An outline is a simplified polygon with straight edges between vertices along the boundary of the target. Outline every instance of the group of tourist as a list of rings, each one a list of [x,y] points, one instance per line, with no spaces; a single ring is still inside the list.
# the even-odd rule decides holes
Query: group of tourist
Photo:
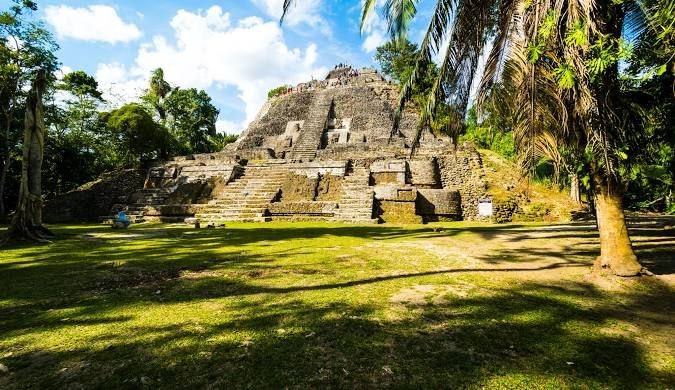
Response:
[[[358,70],[351,68],[351,66],[341,64],[335,69],[349,69],[346,73],[341,74],[335,79],[330,82],[330,86],[334,87],[345,86],[349,84],[350,80],[354,78],[359,76]]]
[[[349,65],[341,63],[335,66],[334,70],[349,69],[348,71],[340,75],[335,79],[319,81],[317,80],[313,80],[307,83],[298,84],[296,87],[288,86],[283,95],[299,92],[311,91],[317,89],[321,89],[331,87],[337,87],[349,85],[350,80],[360,75],[359,71],[353,68]]]

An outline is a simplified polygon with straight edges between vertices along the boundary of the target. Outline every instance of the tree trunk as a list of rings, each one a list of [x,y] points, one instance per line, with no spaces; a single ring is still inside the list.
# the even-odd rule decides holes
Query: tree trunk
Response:
[[[626,277],[639,275],[642,269],[633,248],[628,232],[623,209],[621,185],[614,178],[607,179],[602,177],[596,172],[593,177],[597,224],[599,232],[601,250],[600,255],[596,260],[595,265],[596,270],[608,269],[616,275]]]
[[[4,155],[3,158],[2,167],[0,170],[0,223],[5,223],[6,221],[7,213],[5,203],[5,186],[8,170],[8,165],[4,159]]]
[[[5,120],[3,124],[5,134],[3,142],[3,152],[0,170],[0,223],[5,223],[6,221],[7,213],[5,201],[5,189],[6,181],[11,162],[10,149],[9,145],[10,143],[9,139],[10,135],[10,126],[11,120],[8,112],[4,112],[4,118]]]
[[[572,174],[571,177],[571,183],[570,198],[577,204],[581,204],[581,196],[580,183],[578,174]]]
[[[42,204],[41,175],[44,147],[44,138],[45,134],[42,99],[46,82],[45,72],[40,70],[27,97],[25,121],[21,181],[16,211],[10,224],[7,238],[26,239],[43,242],[52,234],[42,226]]]

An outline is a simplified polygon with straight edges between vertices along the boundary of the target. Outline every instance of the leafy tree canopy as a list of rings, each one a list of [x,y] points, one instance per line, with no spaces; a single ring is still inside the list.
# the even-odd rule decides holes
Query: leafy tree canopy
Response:
[[[70,92],[76,96],[86,96],[94,98],[100,101],[104,100],[101,93],[98,89],[98,83],[95,78],[82,71],[75,71],[65,75],[59,86],[60,89]]]
[[[131,103],[110,112],[101,114],[101,119],[105,124],[106,128],[116,137],[121,141],[120,147],[125,149],[119,151],[127,156],[127,162],[134,163],[151,158],[157,157],[161,148],[167,143],[167,135],[165,130],[154,121],[152,117],[141,104]]]
[[[220,111],[212,104],[212,99],[205,91],[192,88],[186,89],[175,88],[166,99],[165,106],[169,117],[170,129],[186,152],[191,153],[205,153],[213,151],[213,148],[209,138],[216,135],[216,122]]]

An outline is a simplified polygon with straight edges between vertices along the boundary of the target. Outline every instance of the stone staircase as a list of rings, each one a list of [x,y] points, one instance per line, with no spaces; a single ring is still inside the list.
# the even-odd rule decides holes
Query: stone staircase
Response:
[[[266,222],[272,220],[267,214],[268,207],[278,194],[288,171],[282,167],[272,164],[253,165],[251,164],[245,168],[242,176],[227,185],[223,193],[202,207],[194,217],[202,223],[231,221],[254,222]]]
[[[373,218],[374,195],[374,191],[369,187],[370,173],[368,169],[364,167],[354,167],[345,178],[342,189],[342,198],[336,211],[334,218],[335,221],[343,222],[362,223],[378,223],[378,220]]]
[[[327,93],[322,93],[315,101],[309,111],[308,117],[303,126],[302,132],[293,148],[291,155],[292,160],[305,162],[313,160],[317,154],[317,150],[320,149],[322,136],[325,130],[330,110],[333,100],[331,95]]]
[[[143,189],[134,194],[133,197],[137,200],[133,203],[127,205],[126,215],[132,223],[141,223],[153,219],[146,216],[150,209],[155,209],[165,204],[167,199],[171,193],[171,189],[159,188],[155,188],[153,189]],[[110,224],[114,221],[114,217],[104,216],[99,218],[102,223],[106,224]]]

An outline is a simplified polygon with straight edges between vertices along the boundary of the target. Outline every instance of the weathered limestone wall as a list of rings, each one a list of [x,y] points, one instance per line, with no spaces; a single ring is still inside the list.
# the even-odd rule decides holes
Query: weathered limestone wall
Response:
[[[319,179],[319,175],[311,176],[294,174],[290,174],[283,183],[281,189],[281,201],[284,202],[313,201],[316,196]]]
[[[144,188],[148,189],[171,188],[178,188],[182,186],[187,191],[192,191],[189,186],[184,185],[193,183],[202,184],[213,178],[222,178],[226,183],[235,179],[242,172],[242,167],[228,160],[224,161],[214,160],[185,160],[178,162],[173,162],[160,166],[154,167],[149,169]]]
[[[486,193],[486,185],[481,157],[477,150],[473,147],[469,145],[459,147],[454,151],[437,156],[437,161],[439,168],[443,188],[449,190],[458,191],[461,197],[462,213],[462,219],[469,220],[473,220],[478,218],[478,202]]]
[[[277,97],[270,101],[269,109],[260,117],[253,122],[242,136],[242,140],[237,146],[237,150],[249,149],[263,146],[265,141],[265,137],[276,136],[284,134],[288,122],[306,119],[313,102],[316,97],[317,91],[305,91]]]
[[[442,183],[440,179],[440,173],[436,162],[436,158],[432,158],[421,160],[420,159],[408,161],[409,175],[408,182],[418,188],[442,188]]]
[[[385,100],[379,98],[372,89],[364,86],[364,87],[341,88],[333,90],[335,116],[339,119],[346,118],[351,118],[350,135],[349,143],[358,143],[374,141],[389,133],[392,126],[392,117],[393,111],[391,105]]]
[[[419,224],[423,222],[422,217],[416,214],[416,209],[415,202],[403,201],[377,200],[375,203],[375,215],[381,222],[397,224]]]
[[[376,161],[372,163],[370,167],[371,175],[371,184],[374,185],[395,184],[399,184],[403,185],[407,183],[406,179],[408,178],[408,168],[406,160],[384,160],[382,161]]]
[[[416,204],[418,214],[423,216],[425,222],[452,220],[461,220],[462,216],[462,200],[458,192],[444,189],[419,189]]]
[[[132,194],[143,188],[146,174],[139,170],[123,170],[106,174],[97,180],[86,184],[74,190],[46,203],[43,212],[43,217],[46,223],[87,222],[97,221],[99,216],[108,215],[115,204],[124,204],[128,202]]]
[[[309,176],[304,174],[295,174],[291,173],[284,181],[281,188],[281,202],[316,201],[336,201],[340,200],[342,193],[342,184],[345,176],[338,176],[330,174],[317,174]]]
[[[272,203],[269,207],[268,211],[270,215],[276,219],[300,221],[305,220],[327,219],[333,217],[337,208],[337,202],[311,201],[298,201],[296,202],[286,202]]]
[[[317,187],[316,201],[338,201],[342,198],[342,193],[344,178],[343,176],[337,176],[330,174],[321,175]]]
[[[207,179],[185,183],[180,185],[171,193],[169,195],[166,201],[166,205],[178,205],[201,204],[209,203],[208,201],[223,192],[228,181],[227,179],[221,176],[215,176]]]
[[[389,185],[378,185],[374,187],[375,195],[375,216],[382,222],[400,224],[418,224],[423,222],[422,217],[417,213],[416,200],[418,196],[417,189],[406,185],[387,184]]]

